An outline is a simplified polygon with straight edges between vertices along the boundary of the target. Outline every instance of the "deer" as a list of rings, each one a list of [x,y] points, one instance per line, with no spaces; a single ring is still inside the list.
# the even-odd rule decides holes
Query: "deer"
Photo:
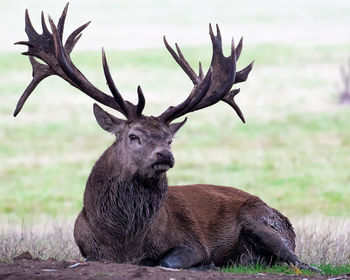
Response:
[[[93,108],[94,115],[100,127],[115,136],[113,144],[105,150],[93,167],[87,181],[83,199],[83,206],[75,221],[74,230],[75,241],[83,257],[92,261],[108,260],[113,262],[173,268],[191,268],[209,265],[222,266],[230,263],[246,265],[258,262],[269,264],[283,262],[300,268],[313,269],[309,265],[302,262],[295,253],[295,234],[291,221],[277,210],[269,206],[258,197],[233,187],[200,184],[176,186],[168,186],[166,172],[176,164],[171,150],[172,138],[186,122],[187,117],[180,121],[173,122],[189,113],[203,109],[222,101],[230,105],[245,124],[245,119],[234,99],[241,89],[230,89],[236,84],[246,81],[253,66],[253,62],[241,70],[236,70],[236,62],[240,56],[242,48],[242,38],[236,47],[233,38],[229,57],[223,54],[221,33],[217,24],[215,33],[210,23],[209,33],[212,44],[212,61],[205,75],[200,62],[198,75],[186,60],[176,43],[176,52],[163,36],[165,46],[176,62],[192,81],[194,86],[187,98],[176,106],[171,106],[158,116],[147,116],[142,114],[145,104],[145,98],[141,87],[137,86],[138,102],[134,104],[124,99],[116,86],[109,69],[104,49],[102,49],[102,66],[111,96],[93,85],[73,63],[70,54],[89,22],[74,30],[63,45],[63,31],[68,8],[67,3],[57,24],[48,16],[51,32],[47,27],[43,11],[41,15],[42,34],[38,33],[33,27],[27,9],[25,13],[25,32],[30,40],[14,43],[27,46],[29,50],[21,54],[29,56],[34,76],[17,103],[14,116],[18,115],[27,99],[41,81],[52,75],[58,76],[97,102],[121,113],[126,119],[118,118],[94,103]]]
[[[344,88],[339,95],[339,104],[342,105],[350,105],[350,59],[349,59],[347,67],[345,66],[340,67],[340,71],[342,78],[344,86]]]

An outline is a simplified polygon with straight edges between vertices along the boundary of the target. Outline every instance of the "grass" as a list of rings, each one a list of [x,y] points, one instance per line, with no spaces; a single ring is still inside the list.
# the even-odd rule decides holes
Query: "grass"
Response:
[[[73,239],[72,232],[72,224],[67,222],[67,220],[52,220],[42,215],[40,224],[37,223],[33,225],[23,221],[19,224],[7,223],[6,221],[2,221],[2,226],[0,230],[0,261],[10,261],[15,257],[26,251],[30,252],[34,258],[41,258],[43,259],[54,258],[58,260],[68,260],[81,258],[79,251]]]
[[[238,187],[260,197],[270,205],[290,217],[296,228],[298,239],[297,252],[306,262],[348,268],[349,262],[349,243],[350,183],[350,109],[337,106],[340,80],[339,68],[349,57],[350,43],[347,34],[349,7],[348,1],[338,0],[330,4],[326,1],[295,1],[291,4],[266,1],[262,4],[251,1],[240,2],[238,10],[236,1],[202,2],[199,8],[195,1],[189,2],[146,1],[141,3],[102,0],[84,2],[84,13],[80,13],[79,3],[71,3],[67,25],[68,31],[91,18],[94,20],[73,52],[72,59],[93,83],[107,92],[102,70],[100,51],[95,51],[103,44],[106,48],[108,60],[119,89],[128,100],[136,101],[136,85],[141,84],[146,96],[146,114],[157,115],[170,105],[176,104],[183,100],[192,88],[191,83],[162,46],[161,37],[165,32],[170,43],[177,41],[191,64],[196,66],[199,59],[206,68],[210,64],[211,51],[207,29],[207,22],[220,22],[226,52],[231,34],[239,37],[241,31],[245,38],[243,52],[238,64],[240,69],[254,59],[255,65],[247,83],[239,85],[242,89],[236,100],[247,118],[247,124],[241,124],[233,111],[224,103],[190,115],[186,125],[178,134],[172,146],[177,165],[168,173],[170,184],[211,183]],[[56,77],[51,77],[41,83],[30,98],[17,118],[12,117],[16,102],[30,80],[31,69],[27,58],[18,54],[23,48],[12,46],[12,42],[25,39],[23,28],[23,6],[11,5],[5,1],[0,13],[7,27],[3,34],[4,43],[0,47],[0,207],[1,232],[0,241],[3,245],[0,260],[9,259],[26,248],[39,257],[75,258],[79,256],[71,235],[73,220],[81,208],[85,182],[95,160],[114,139],[99,128],[93,117],[91,100]],[[65,2],[57,1],[48,8],[45,1],[32,0],[26,2],[35,25],[38,26],[40,9],[47,10],[56,20]],[[195,13],[183,13],[183,6],[190,10],[201,9]],[[320,219],[316,225],[308,220]],[[50,226],[42,222],[47,218]],[[322,220],[333,221],[326,224]]]
[[[331,264],[336,267],[345,264],[350,265],[350,247],[348,246],[350,239],[350,226],[349,219],[332,218],[332,219],[319,216],[320,217],[313,216],[305,219],[295,220],[294,223],[297,239],[297,243],[296,254],[301,257],[304,262],[320,265],[327,264]]]
[[[300,270],[284,265],[265,266],[258,264],[255,265],[245,266],[230,266],[224,269],[223,268],[223,272],[229,273],[242,274],[260,274],[258,273],[267,274],[286,274],[293,275],[293,274],[306,276],[311,275],[315,275],[319,273],[306,270],[298,271]],[[346,274],[350,273],[350,265],[333,266],[333,265],[328,264],[317,266],[322,272],[322,274],[331,275],[339,275]]]
[[[0,261],[10,261],[16,256],[25,251],[29,251],[35,259],[38,257],[43,259],[54,258],[61,260],[81,260],[80,254],[72,236],[74,220],[65,218],[60,219],[51,217],[46,215],[40,215],[40,222],[36,222],[26,220],[14,225],[9,219],[1,218],[0,239]],[[295,224],[297,236],[297,245],[296,254],[305,262],[321,269],[323,273],[332,275],[350,273],[350,236],[349,232],[350,224],[348,219],[333,219],[323,217],[318,219],[313,218],[295,220]],[[223,271],[233,273],[281,273],[294,274],[298,272],[284,265],[278,265],[271,267],[265,267],[259,264],[246,267],[240,266],[229,266]],[[308,275],[309,271],[302,271],[303,275]]]

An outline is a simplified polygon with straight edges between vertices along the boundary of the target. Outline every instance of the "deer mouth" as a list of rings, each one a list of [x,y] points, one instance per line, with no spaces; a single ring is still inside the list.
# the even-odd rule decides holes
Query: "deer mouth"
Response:
[[[169,162],[163,161],[161,162],[157,162],[152,165],[153,170],[158,173],[166,172],[167,171],[174,166],[173,165],[173,164]]]

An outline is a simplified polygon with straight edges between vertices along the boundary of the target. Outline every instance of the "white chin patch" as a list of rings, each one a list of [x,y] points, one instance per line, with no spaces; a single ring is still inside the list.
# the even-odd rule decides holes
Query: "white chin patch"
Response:
[[[153,167],[154,171],[159,172],[165,172],[170,169],[170,165],[166,164],[155,164]]]

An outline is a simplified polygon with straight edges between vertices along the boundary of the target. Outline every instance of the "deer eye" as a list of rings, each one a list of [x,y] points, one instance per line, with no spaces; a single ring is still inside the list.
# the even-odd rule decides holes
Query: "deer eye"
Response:
[[[139,137],[133,134],[130,134],[129,136],[130,142],[135,143],[135,142],[139,144],[141,144],[141,141]]]
[[[168,140],[167,144],[168,142],[168,145],[170,145],[172,144],[172,140]]]

